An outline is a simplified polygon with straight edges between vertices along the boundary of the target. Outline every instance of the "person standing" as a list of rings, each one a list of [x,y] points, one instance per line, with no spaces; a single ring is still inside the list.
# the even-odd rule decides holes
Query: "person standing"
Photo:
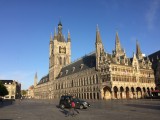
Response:
[[[79,112],[76,108],[76,97],[74,95],[73,98],[72,102],[75,102],[71,104],[73,104],[73,111],[76,111],[79,115]]]
[[[66,115],[66,117],[71,116],[73,116],[74,112],[71,104],[71,100],[69,98],[67,102],[68,106],[68,111]]]
[[[75,110],[79,115],[79,112],[76,108],[76,103],[75,105],[76,102],[74,100],[74,98],[71,103],[73,110],[73,114]],[[75,115],[75,114],[74,113],[74,115]]]

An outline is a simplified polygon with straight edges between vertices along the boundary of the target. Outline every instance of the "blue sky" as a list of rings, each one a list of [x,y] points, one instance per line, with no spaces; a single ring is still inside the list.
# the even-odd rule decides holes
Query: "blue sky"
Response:
[[[95,50],[95,45],[96,27],[98,23],[100,31],[101,36],[106,52],[111,53],[114,48],[116,31],[118,31],[119,36],[122,47],[124,48],[128,57],[132,57],[133,53],[135,50],[136,38],[140,45],[141,49],[144,54],[148,55],[159,50],[160,42],[160,0],[0,0],[0,68],[0,79],[14,79],[19,81],[22,85],[22,89],[26,89],[34,83],[34,76],[37,71],[38,79],[39,79],[48,73],[49,69],[49,45],[50,35],[54,30],[60,19],[63,26],[63,33],[66,37],[69,29],[71,36],[71,57],[73,61]]]

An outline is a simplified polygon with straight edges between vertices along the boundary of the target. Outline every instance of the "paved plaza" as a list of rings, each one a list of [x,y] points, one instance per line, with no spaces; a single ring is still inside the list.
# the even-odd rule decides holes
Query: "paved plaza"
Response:
[[[69,109],[61,110],[58,106],[58,100],[24,100],[20,101],[16,100],[16,101],[12,103],[8,101],[9,102],[4,102],[3,105],[0,102],[0,120],[159,120],[160,118],[160,100],[152,100],[149,99],[145,100],[112,100],[106,101],[102,100],[98,101],[89,101],[91,105],[90,109],[79,110],[80,114],[77,115],[73,117],[72,116],[66,117],[66,113]]]

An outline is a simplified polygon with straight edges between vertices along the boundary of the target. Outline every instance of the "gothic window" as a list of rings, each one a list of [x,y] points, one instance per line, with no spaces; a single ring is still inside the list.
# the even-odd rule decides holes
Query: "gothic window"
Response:
[[[88,85],[88,78],[86,78],[86,85]]]
[[[63,82],[61,85],[61,89],[63,89]]]
[[[83,86],[83,81],[81,77],[81,86]]]
[[[98,77],[96,73],[96,83],[98,83]]]
[[[62,57],[59,58],[60,62],[59,60],[60,65],[62,65]]]
[[[92,83],[92,78],[90,76],[90,86]]]
[[[73,81],[72,79],[71,87],[73,87]]]
[[[94,74],[93,77],[93,84],[95,84]]]
[[[64,56],[64,65],[66,65],[66,58]]]

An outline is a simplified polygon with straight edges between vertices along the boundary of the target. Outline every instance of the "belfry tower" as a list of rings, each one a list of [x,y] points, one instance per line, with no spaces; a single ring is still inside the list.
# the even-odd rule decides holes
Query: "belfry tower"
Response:
[[[71,61],[71,42],[70,33],[68,30],[68,35],[67,40],[65,40],[64,35],[62,33],[62,25],[61,20],[58,25],[58,31],[57,33],[55,28],[54,36],[51,35],[50,40],[49,58],[49,79],[50,81],[55,80],[55,79],[58,75],[63,66],[64,66],[70,63]]]

